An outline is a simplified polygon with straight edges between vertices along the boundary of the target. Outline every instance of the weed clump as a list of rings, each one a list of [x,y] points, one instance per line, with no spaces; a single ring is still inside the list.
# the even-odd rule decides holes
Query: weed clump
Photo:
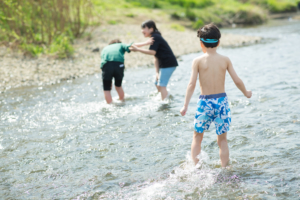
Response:
[[[9,46],[13,46],[22,49],[27,55],[36,56],[42,53],[49,53],[54,54],[60,58],[70,57],[74,51],[71,42],[72,44],[73,39],[81,36],[90,23],[92,16],[92,4],[91,0],[83,0],[79,1],[67,0],[43,0],[39,1],[33,0],[20,1],[2,0],[0,3],[0,28],[3,34],[0,34],[0,40],[9,42]]]

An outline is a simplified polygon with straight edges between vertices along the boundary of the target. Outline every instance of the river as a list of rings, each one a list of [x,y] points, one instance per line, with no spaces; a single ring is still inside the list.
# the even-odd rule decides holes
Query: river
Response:
[[[172,77],[169,86],[171,97],[168,102],[161,102],[157,99],[153,83],[154,68],[126,69],[123,87],[126,94],[126,103],[105,104],[102,90],[100,74],[63,82],[52,86],[41,86],[12,89],[0,94],[0,199],[300,199],[300,42],[300,23],[285,21],[279,24],[267,25],[257,27],[221,30],[227,32],[265,37],[263,43],[237,48],[220,48],[219,53],[229,56],[238,74],[243,80],[247,88],[253,90],[253,98],[246,99],[236,87],[228,74],[226,76],[226,89],[232,113],[232,125],[228,135],[230,154],[230,166],[226,169],[221,169],[214,125],[205,133],[202,147],[201,160],[197,167],[192,164],[190,156],[190,148],[193,132],[193,122],[197,99],[200,93],[199,85],[197,85],[186,116],[182,117],[179,112],[183,104],[186,88],[190,77],[192,60],[201,53],[182,56],[179,66]],[[118,95],[113,91],[114,98]]]

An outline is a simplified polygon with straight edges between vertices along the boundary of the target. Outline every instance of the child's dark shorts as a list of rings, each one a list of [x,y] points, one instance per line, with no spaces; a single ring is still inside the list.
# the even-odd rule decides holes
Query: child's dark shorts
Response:
[[[125,69],[124,63],[120,62],[113,61],[109,61],[103,66],[102,70],[102,74],[103,86],[104,91],[110,91],[111,89],[112,84],[112,80],[114,77],[115,85],[115,86],[120,87],[122,86],[122,82],[124,75],[124,67]]]

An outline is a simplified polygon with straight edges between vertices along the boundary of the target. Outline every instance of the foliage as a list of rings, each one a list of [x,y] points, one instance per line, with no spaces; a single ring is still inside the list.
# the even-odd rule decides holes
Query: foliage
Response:
[[[176,23],[172,23],[171,26],[171,28],[177,31],[184,32],[185,31],[185,27],[181,25]]]
[[[0,0],[0,28],[6,36],[0,36],[0,39],[17,45],[27,52],[33,55],[37,55],[46,51],[53,53],[56,52],[59,57],[69,56],[73,52],[70,44],[74,38],[79,37],[87,27],[91,18],[91,8],[92,8],[90,0],[79,0],[75,1],[71,0],[28,0],[24,1],[20,0]]]
[[[189,20],[194,21],[196,20],[196,16],[195,12],[194,12],[188,7],[187,6],[185,13],[185,15]]]
[[[178,12],[174,12],[172,13],[171,14],[171,18],[177,20],[183,19],[185,15],[186,14],[182,12],[180,15]]]
[[[71,45],[70,40],[67,35],[61,35],[57,37],[56,37],[54,41],[55,42],[52,42],[47,51],[47,53],[51,54],[55,54],[59,57],[57,58],[65,58],[69,57],[73,54],[74,50],[73,46]]]
[[[117,24],[117,21],[113,20],[109,20],[108,23],[108,24],[115,25]]]
[[[269,8],[269,10],[272,12],[286,12],[297,11],[297,7],[296,3],[294,3],[290,1],[291,2],[287,1],[269,0],[267,1]]]
[[[197,29],[198,29],[204,25],[204,22],[200,19],[199,19],[194,23],[193,24],[192,28],[196,30]]]
[[[131,3],[136,6],[141,6],[149,8],[168,8],[173,6],[171,5],[176,5],[179,7],[184,7],[203,8],[209,6],[213,4],[211,0],[126,0],[127,2]]]
[[[261,6],[269,10],[270,12],[275,13],[288,12],[292,12],[297,10],[297,3],[300,1],[298,0],[239,0],[242,2],[254,4]]]
[[[124,17],[128,19],[132,18],[139,19],[139,15],[145,17],[146,12],[148,12],[146,16],[150,16],[153,8],[161,10],[161,13],[170,15],[172,19],[188,21],[191,21],[191,27],[196,29],[205,24],[212,22],[220,26],[225,26],[233,24],[260,24],[267,20],[267,11],[274,13],[296,11],[298,0],[74,0],[0,0],[0,44],[4,44],[13,48],[21,48],[27,53],[33,55],[38,55],[42,53],[52,54],[62,58],[70,56],[74,51],[72,44],[75,38],[82,36],[87,26],[93,25],[104,19],[107,24],[115,24],[125,22]],[[185,28],[178,24],[172,24],[170,27],[181,32]]]

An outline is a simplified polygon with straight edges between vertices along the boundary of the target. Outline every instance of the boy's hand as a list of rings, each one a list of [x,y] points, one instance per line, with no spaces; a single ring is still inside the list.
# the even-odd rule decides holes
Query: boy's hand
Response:
[[[251,98],[252,96],[252,91],[251,90],[247,90],[245,95],[247,98]]]
[[[158,81],[159,77],[159,73],[156,73],[156,81]]]
[[[183,117],[186,113],[188,108],[184,106],[183,107],[180,111],[180,112]]]

